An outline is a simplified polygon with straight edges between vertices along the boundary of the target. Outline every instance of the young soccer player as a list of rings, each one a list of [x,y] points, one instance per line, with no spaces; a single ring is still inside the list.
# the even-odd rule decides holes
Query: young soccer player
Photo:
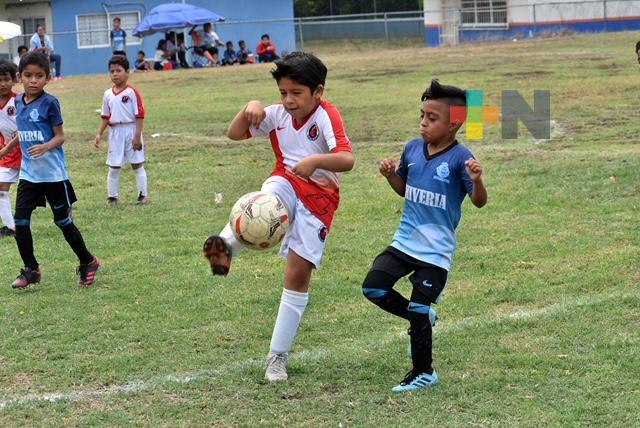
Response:
[[[284,204],[291,220],[290,227],[281,245],[280,255],[286,258],[284,277],[284,288],[267,358],[265,378],[271,381],[288,379],[288,356],[308,302],[309,285],[313,269],[319,267],[329,229],[339,202],[339,189],[338,172],[351,170],[355,162],[350,143],[345,133],[340,114],[336,108],[322,99],[327,69],[317,57],[307,53],[293,52],[276,63],[276,68],[271,72],[279,88],[281,103],[264,108],[259,101],[249,101],[231,121],[227,134],[233,141],[252,137],[269,136],[276,159],[275,168],[262,186],[262,191],[276,194]],[[227,224],[219,236],[209,236],[204,245],[204,255],[209,259],[214,275],[227,275],[232,259],[242,247]]]
[[[25,266],[12,285],[13,288],[22,288],[40,282],[41,276],[39,265],[35,257],[30,226],[31,214],[37,206],[45,206],[45,200],[52,210],[55,224],[60,228],[66,240],[79,259],[80,286],[86,287],[92,285],[101,262],[87,250],[82,235],[75,225],[71,212],[72,204],[77,200],[72,186],[68,178],[64,153],[61,146],[64,142],[63,122],[59,103],[57,99],[43,90],[51,78],[48,57],[42,53],[30,52],[21,59],[19,69],[21,80],[24,86],[24,93],[16,97],[15,101],[17,113],[16,120],[18,134],[0,152],[0,159],[7,155],[19,142],[22,153],[22,158],[17,195],[15,215],[15,233],[18,249]]]
[[[110,32],[110,38],[112,50],[113,55],[119,55],[126,56],[126,33],[121,27],[121,20],[118,16],[113,19],[113,28]]]
[[[363,293],[371,301],[386,311],[409,321],[411,353],[413,367],[399,385],[391,389],[396,392],[409,391],[432,386],[438,382],[438,376],[432,366],[432,325],[437,317],[430,305],[437,304],[445,286],[456,244],[455,231],[461,216],[461,204],[467,194],[475,206],[480,208],[487,203],[487,192],[481,179],[483,168],[468,149],[457,142],[456,134],[463,122],[451,121],[450,110],[452,106],[466,106],[466,92],[456,87],[442,85],[435,79],[422,95],[420,131],[421,137],[406,143],[397,169],[394,159],[384,159],[378,169],[396,193],[406,199],[399,226],[389,247],[377,256],[363,283]],[[409,300],[393,289],[396,282],[409,273],[413,289]]]
[[[13,86],[16,82],[17,67],[11,62],[7,61],[0,61],[0,148],[4,147],[14,136],[16,129],[16,116],[15,97],[17,94],[13,92]],[[15,224],[11,209],[11,205],[9,197],[9,192],[11,185],[17,182],[20,170],[21,156],[20,147],[15,147],[13,151],[0,160],[0,219],[3,225],[0,229],[0,237],[9,237],[15,235]]]
[[[142,134],[145,112],[141,96],[138,90],[127,82],[130,75],[128,58],[117,55],[111,58],[108,63],[110,78],[114,85],[104,93],[101,117],[102,121],[95,139],[95,148],[99,147],[102,136],[107,126],[110,126],[108,155],[106,163],[109,168],[107,179],[108,196],[107,200],[110,207],[118,204],[118,191],[121,167],[127,163],[131,164],[135,176],[138,193],[137,204],[144,205],[148,204],[147,177],[144,167],[144,147]]]

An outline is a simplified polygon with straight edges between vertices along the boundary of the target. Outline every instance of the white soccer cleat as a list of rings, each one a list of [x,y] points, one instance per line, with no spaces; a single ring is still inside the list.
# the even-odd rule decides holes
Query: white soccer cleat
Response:
[[[267,358],[265,375],[265,379],[271,381],[283,381],[288,379],[288,354],[286,353],[276,354],[270,353]]]

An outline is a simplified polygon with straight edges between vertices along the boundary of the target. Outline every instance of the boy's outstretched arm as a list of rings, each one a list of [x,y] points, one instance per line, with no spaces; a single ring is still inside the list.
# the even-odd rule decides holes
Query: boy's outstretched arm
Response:
[[[355,158],[351,152],[347,151],[340,151],[333,153],[311,155],[304,158],[294,165],[291,171],[295,174],[305,179],[310,177],[314,172],[318,168],[334,172],[341,172],[350,171],[355,164]]]
[[[389,184],[396,193],[404,198],[406,184],[402,178],[396,173],[396,165],[394,159],[385,159],[380,162],[379,167],[379,171],[387,180]]]
[[[251,126],[259,127],[262,122],[266,117],[266,113],[260,101],[254,100],[248,102],[236,115],[230,124],[227,130],[227,136],[233,140],[242,140],[247,138],[247,132]]]
[[[483,170],[482,166],[476,159],[470,159],[465,162],[466,171],[473,183],[473,190],[470,198],[472,202],[476,207],[481,208],[487,203],[488,195],[481,178]]]

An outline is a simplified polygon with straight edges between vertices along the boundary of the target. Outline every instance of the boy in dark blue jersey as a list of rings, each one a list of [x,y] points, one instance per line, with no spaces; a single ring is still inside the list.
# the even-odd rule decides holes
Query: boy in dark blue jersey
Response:
[[[442,85],[435,79],[422,95],[422,103],[420,129],[421,137],[406,143],[398,168],[393,159],[384,159],[378,168],[396,193],[406,198],[400,223],[390,246],[377,256],[363,283],[363,292],[366,297],[384,310],[409,321],[410,327],[411,355],[413,366],[399,385],[393,388],[394,392],[410,391],[435,385],[439,380],[432,366],[432,326],[438,317],[430,305],[437,303],[445,286],[456,244],[455,231],[461,216],[461,204],[467,194],[475,206],[483,207],[487,200],[487,193],[482,181],[482,167],[469,150],[457,142],[455,135],[463,123],[450,120],[451,106],[466,106],[466,92],[456,87]],[[409,273],[413,288],[410,301],[393,289],[396,282]]]
[[[18,131],[17,136],[0,151],[0,158],[5,157],[19,142],[23,155],[19,177],[15,215],[15,236],[20,254],[25,266],[12,285],[13,288],[25,288],[30,285],[40,282],[41,274],[34,252],[30,223],[33,210],[48,203],[53,213],[54,221],[61,230],[66,240],[79,259],[80,286],[84,287],[93,285],[100,261],[87,250],[82,235],[75,225],[71,213],[71,208],[76,199],[73,189],[67,175],[65,157],[61,146],[64,142],[63,123],[59,102],[56,98],[44,91],[44,86],[50,81],[49,61],[43,53],[31,52],[21,58],[18,70],[24,87],[24,93],[16,97],[16,123]]]

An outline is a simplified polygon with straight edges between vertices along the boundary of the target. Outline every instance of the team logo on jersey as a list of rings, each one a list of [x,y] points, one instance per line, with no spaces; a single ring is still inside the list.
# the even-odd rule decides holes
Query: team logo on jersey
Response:
[[[318,232],[318,236],[321,242],[325,242],[326,238],[328,232],[326,226],[322,226],[319,230]]]
[[[444,182],[449,183],[449,180],[446,178],[449,177],[450,173],[449,167],[447,162],[442,162],[436,169],[436,173],[437,175],[433,177],[435,179]]]
[[[315,123],[308,129],[307,134],[308,138],[312,141],[318,140],[317,139],[319,135],[319,131],[318,127],[316,123]]]
[[[16,114],[16,108],[13,106],[9,106],[6,111],[8,116],[12,116]]]
[[[37,122],[39,119],[39,113],[37,109],[33,109],[29,114],[29,116],[32,122]]]
[[[121,98],[122,99],[122,103],[126,104],[130,99],[129,96],[126,95]]]

